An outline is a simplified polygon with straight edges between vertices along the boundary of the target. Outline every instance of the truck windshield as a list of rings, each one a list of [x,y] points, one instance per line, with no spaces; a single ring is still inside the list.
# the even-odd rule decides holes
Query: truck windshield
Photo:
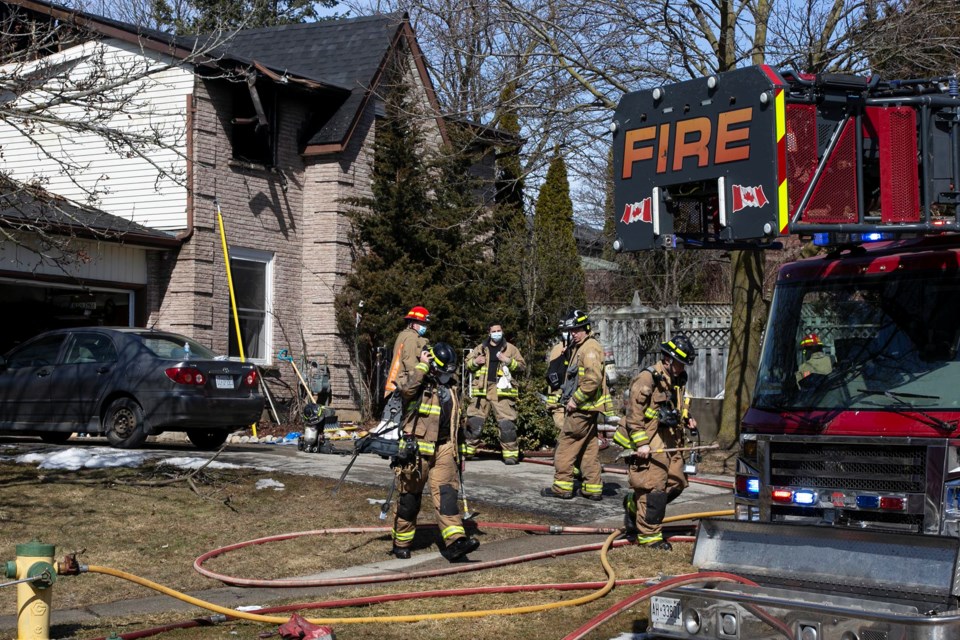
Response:
[[[826,279],[777,285],[766,331],[754,403],[755,408],[772,410],[887,409],[956,410],[960,405],[960,361],[957,354],[960,335],[960,280],[947,278],[941,273],[927,275],[901,273],[854,280]]]

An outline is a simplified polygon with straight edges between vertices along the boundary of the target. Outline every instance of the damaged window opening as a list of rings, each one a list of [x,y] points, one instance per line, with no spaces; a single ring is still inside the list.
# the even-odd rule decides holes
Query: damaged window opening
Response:
[[[256,74],[249,74],[246,81],[232,84],[232,98],[233,110],[231,139],[233,158],[240,161],[272,167],[276,164],[275,144],[276,138],[276,111],[277,99],[275,83],[262,79],[258,80]]]

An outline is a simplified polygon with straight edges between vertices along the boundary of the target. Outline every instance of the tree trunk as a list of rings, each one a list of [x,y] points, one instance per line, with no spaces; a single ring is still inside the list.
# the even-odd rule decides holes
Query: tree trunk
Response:
[[[760,250],[740,250],[731,252],[732,310],[729,351],[726,372],[724,397],[721,414],[721,422],[718,440],[722,447],[729,448],[737,443],[739,432],[739,423],[751,401],[758,368],[760,349],[760,339],[767,316],[767,304],[763,297],[764,252]]]

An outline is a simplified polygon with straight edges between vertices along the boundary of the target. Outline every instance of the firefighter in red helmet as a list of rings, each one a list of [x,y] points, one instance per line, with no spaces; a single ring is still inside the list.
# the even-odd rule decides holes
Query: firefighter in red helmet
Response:
[[[429,311],[421,306],[413,306],[405,316],[406,326],[398,335],[395,341],[391,363],[389,369],[384,391],[384,397],[389,396],[400,387],[419,362],[420,355],[429,342],[424,338],[430,319]]]
[[[825,376],[832,373],[833,368],[830,356],[825,352],[818,334],[811,332],[802,337],[799,344],[801,352],[801,363],[796,374],[797,384],[802,387],[807,386],[811,380],[816,380],[818,376]]]

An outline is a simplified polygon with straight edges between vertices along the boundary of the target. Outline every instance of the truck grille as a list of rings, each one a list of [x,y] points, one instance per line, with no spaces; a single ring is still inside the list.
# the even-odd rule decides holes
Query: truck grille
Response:
[[[840,488],[848,490],[887,492],[922,493],[925,488],[925,448],[915,446],[877,446],[770,442],[770,470],[772,486],[815,488]]]

